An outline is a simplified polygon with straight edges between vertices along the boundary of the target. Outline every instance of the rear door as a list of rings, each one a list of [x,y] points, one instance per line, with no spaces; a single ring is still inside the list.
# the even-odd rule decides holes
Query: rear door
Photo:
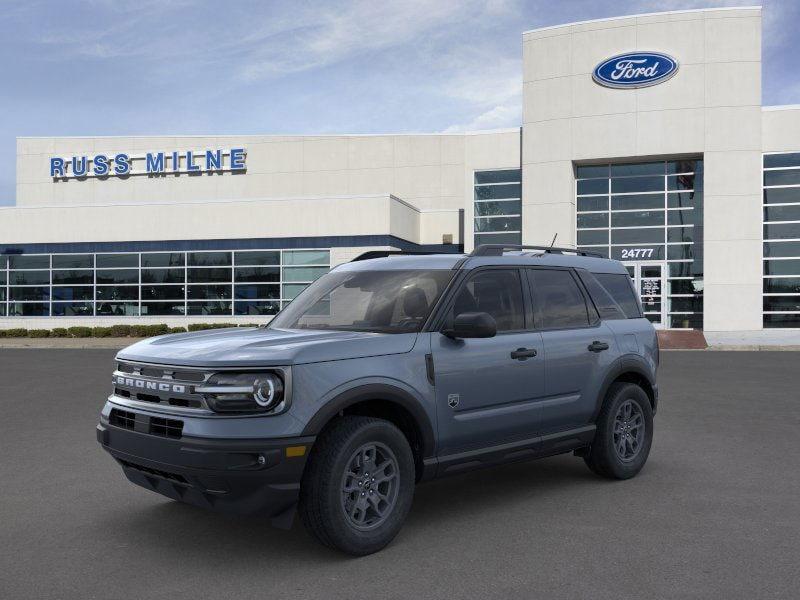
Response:
[[[454,317],[463,312],[485,312],[493,316],[497,324],[497,335],[491,338],[475,339],[451,339],[438,332],[432,333],[431,343],[435,372],[436,406],[438,421],[440,454],[444,455],[512,440],[535,437],[538,429],[536,403],[544,395],[544,366],[541,334],[532,330],[532,311],[525,287],[524,273],[518,268],[496,268],[477,269],[463,282],[450,301],[442,328],[448,327]]]
[[[526,270],[531,291],[536,321],[541,332],[545,355],[545,399],[540,404],[540,422],[542,434],[551,433],[587,425],[593,416],[604,373],[616,354],[616,342],[612,332],[603,323],[572,270],[567,268],[532,268]]]

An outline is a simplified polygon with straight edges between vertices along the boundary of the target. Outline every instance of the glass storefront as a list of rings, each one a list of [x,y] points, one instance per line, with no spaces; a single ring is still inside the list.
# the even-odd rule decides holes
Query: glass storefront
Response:
[[[642,298],[646,316],[657,325],[672,328],[703,328],[703,160],[682,160],[582,165],[576,167],[577,244],[579,248],[597,252],[625,263]]]
[[[504,170],[478,171],[474,172],[474,245],[489,244],[521,244],[521,169],[506,169]]]
[[[763,327],[768,328],[800,328],[800,153],[764,154],[763,164]]]
[[[253,316],[272,315],[330,268],[330,250],[255,250],[178,252],[0,255],[0,316]]]

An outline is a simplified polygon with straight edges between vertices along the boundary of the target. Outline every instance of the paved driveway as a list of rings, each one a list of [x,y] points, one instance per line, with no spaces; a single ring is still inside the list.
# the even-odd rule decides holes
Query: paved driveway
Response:
[[[592,476],[579,459],[565,456],[471,473],[419,486],[408,524],[391,546],[377,555],[353,560],[319,546],[297,525],[288,533],[254,520],[225,517],[173,502],[131,485],[94,440],[96,416],[109,387],[113,351],[104,350],[0,350],[0,598],[170,598],[373,598],[551,598],[748,598],[798,598],[800,589],[800,354],[792,352],[665,352],[660,375],[662,398],[651,461],[637,479],[610,483]]]

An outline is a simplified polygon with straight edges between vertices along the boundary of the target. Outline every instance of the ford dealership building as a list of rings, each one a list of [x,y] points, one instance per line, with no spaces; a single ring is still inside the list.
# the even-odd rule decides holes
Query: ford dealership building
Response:
[[[460,134],[293,136],[212,136],[20,138],[17,143],[17,206],[0,209],[0,328],[110,324],[114,322],[262,322],[328,269],[371,249],[466,251],[481,243],[551,244],[574,246],[602,253],[627,263],[649,319],[661,327],[728,332],[800,328],[800,106],[761,106],[761,8],[684,11],[609,19],[537,29],[523,33],[523,121],[517,129]]]

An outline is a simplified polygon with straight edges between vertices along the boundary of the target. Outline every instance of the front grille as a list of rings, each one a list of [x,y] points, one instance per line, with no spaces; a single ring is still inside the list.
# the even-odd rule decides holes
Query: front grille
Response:
[[[200,370],[190,370],[167,367],[142,365],[137,363],[119,362],[113,377],[113,392],[116,396],[149,403],[182,408],[209,410],[202,394],[196,393],[194,390],[208,380],[212,373]]]
[[[150,417],[149,428],[149,433],[153,435],[172,438],[181,438],[183,426],[183,421],[179,420],[154,417]]]
[[[155,476],[186,485],[188,485],[188,481],[182,475],[151,468],[124,460],[119,459],[119,462],[125,467],[136,470],[145,474]]]
[[[134,430],[136,414],[132,412],[122,410],[114,408],[110,411],[109,422],[110,424],[125,429]]]
[[[203,382],[205,378],[205,374],[200,371],[184,371],[176,370],[160,367],[142,367],[140,371],[141,375],[154,378],[168,378],[182,381]]]

